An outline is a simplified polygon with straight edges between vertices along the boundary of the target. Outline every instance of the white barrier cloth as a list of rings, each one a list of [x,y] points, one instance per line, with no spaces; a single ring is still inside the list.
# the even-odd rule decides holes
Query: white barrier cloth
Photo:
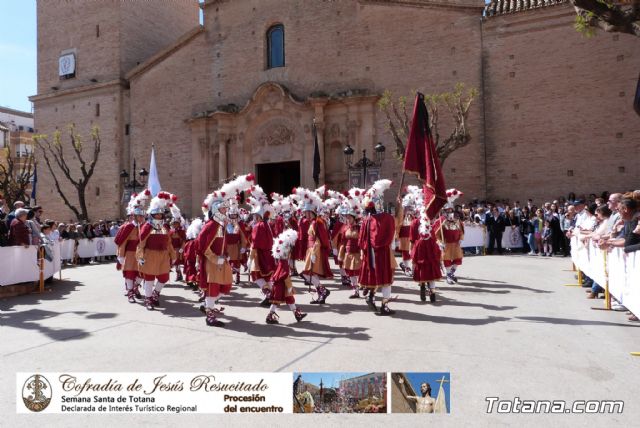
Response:
[[[17,413],[31,413],[35,412],[72,414],[79,413],[132,413],[155,414],[198,413],[293,413],[293,375],[289,373],[39,373],[18,373],[16,387]]]
[[[572,260],[576,267],[603,288],[608,284],[610,294],[619,302],[635,314],[640,314],[640,252],[625,253],[622,248],[614,248],[605,255],[604,251],[597,247],[590,244],[585,245],[574,236],[571,241],[571,254]]]
[[[0,247],[0,286],[38,281],[40,272],[38,263],[37,246],[30,246],[26,248],[23,246],[12,246],[8,247]],[[60,255],[60,243],[54,243],[52,254],[53,258],[53,263],[45,260],[44,269],[44,278],[49,278],[61,270]]]
[[[90,240],[86,239],[82,239],[78,241],[77,253],[80,258],[87,258],[103,256],[112,256],[116,255],[117,247],[114,242],[114,238],[110,237],[105,238],[94,238]]]
[[[485,236],[485,226],[477,226],[469,224],[464,224],[464,238],[461,242],[461,248],[472,247],[481,247],[485,246],[486,239]]]

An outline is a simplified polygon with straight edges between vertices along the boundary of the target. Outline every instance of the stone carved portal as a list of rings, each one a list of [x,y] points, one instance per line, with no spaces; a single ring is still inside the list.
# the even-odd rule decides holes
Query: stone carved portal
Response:
[[[255,163],[281,162],[293,160],[300,160],[302,154],[300,150],[295,150],[296,135],[294,131],[295,124],[283,117],[268,120],[256,129],[251,152],[251,156]]]

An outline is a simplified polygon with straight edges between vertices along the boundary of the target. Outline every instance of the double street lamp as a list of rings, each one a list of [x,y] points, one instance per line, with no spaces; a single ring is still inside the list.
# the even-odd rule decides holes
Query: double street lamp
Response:
[[[358,172],[362,170],[361,180],[358,178],[358,183],[359,187],[364,188],[368,187],[368,183],[367,170],[375,169],[379,169],[384,161],[386,148],[380,141],[374,148],[375,158],[372,160],[366,157],[366,149],[362,150],[362,157],[353,164],[353,156],[355,151],[348,143],[343,151],[345,163],[349,172],[349,185],[352,186],[355,184],[353,178],[357,177]]]
[[[129,198],[132,193],[136,193],[136,189],[142,189],[146,184],[148,175],[149,175],[148,171],[143,167],[140,171],[136,171],[136,161],[134,158],[133,165],[133,169],[131,174],[124,169],[120,172],[119,176],[124,189],[130,190]],[[131,175],[133,175],[133,179],[130,180]],[[137,180],[138,176],[140,177],[140,181]]]

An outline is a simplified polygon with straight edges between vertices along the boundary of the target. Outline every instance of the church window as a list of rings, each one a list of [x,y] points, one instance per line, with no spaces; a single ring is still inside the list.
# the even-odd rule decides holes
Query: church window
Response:
[[[267,68],[285,67],[284,35],[284,26],[280,24],[270,27],[267,33]]]

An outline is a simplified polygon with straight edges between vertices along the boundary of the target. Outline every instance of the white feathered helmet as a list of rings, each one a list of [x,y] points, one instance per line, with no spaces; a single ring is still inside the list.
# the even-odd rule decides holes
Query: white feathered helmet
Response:
[[[146,206],[150,199],[151,193],[149,189],[146,189],[139,194],[133,193],[127,207],[127,215],[137,215],[146,216]]]
[[[187,229],[186,234],[187,239],[192,240],[196,239],[202,229],[204,225],[204,222],[199,218],[195,218],[191,223]]]
[[[274,239],[274,243],[272,247],[272,254],[275,259],[289,259],[289,256],[296,243],[297,237],[298,235],[296,231],[292,229],[288,229],[278,235],[278,237]]]
[[[317,214],[323,205],[320,197],[318,191],[311,191],[301,187],[292,189],[292,194],[297,196],[298,202],[302,204],[301,210],[304,212],[309,211]],[[324,186],[320,188],[317,190],[323,189]],[[324,189],[322,192],[324,193]]]
[[[444,209],[454,209],[454,203],[458,198],[464,194],[464,193],[454,188],[446,190],[447,202],[444,207]]]
[[[221,207],[228,206],[227,201],[234,199],[238,196],[240,192],[251,189],[255,178],[253,174],[247,174],[238,177],[235,179],[225,184],[219,189],[213,192],[206,197],[203,203],[202,208],[204,215],[213,218],[218,212]]]
[[[257,185],[253,185],[250,189],[251,196],[247,200],[248,204],[252,207],[251,213],[258,215],[263,218],[264,218],[272,214],[274,210],[270,203],[268,198],[261,186]]]
[[[354,187],[347,192],[341,206],[343,215],[350,215],[357,219],[361,215],[362,211],[363,200],[365,193],[365,189],[356,188]]]
[[[165,212],[172,207],[177,200],[177,196],[170,193],[164,191],[160,191],[151,201],[149,205],[148,214],[154,216],[152,215],[160,214],[165,215]]]
[[[390,188],[392,181],[387,179],[378,180],[367,190],[363,199],[363,209],[370,209],[374,207],[377,212],[382,212],[384,209],[384,192]]]

